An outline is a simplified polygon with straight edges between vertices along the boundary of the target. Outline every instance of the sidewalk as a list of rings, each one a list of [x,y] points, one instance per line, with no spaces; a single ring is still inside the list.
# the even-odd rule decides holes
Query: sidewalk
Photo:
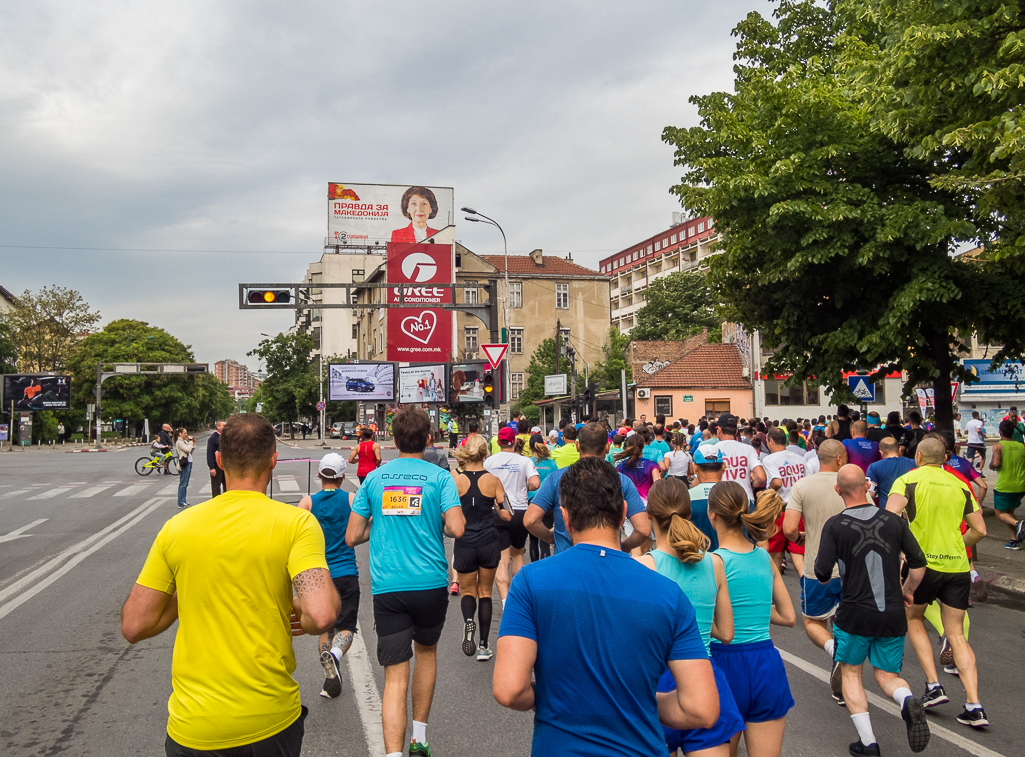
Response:
[[[992,590],[1020,597],[1025,597],[1025,548],[1021,551],[1006,550],[1003,546],[1010,537],[1009,529],[997,519],[991,508],[984,506],[984,512],[988,536],[977,545],[977,556],[975,564],[981,579],[987,583]]]

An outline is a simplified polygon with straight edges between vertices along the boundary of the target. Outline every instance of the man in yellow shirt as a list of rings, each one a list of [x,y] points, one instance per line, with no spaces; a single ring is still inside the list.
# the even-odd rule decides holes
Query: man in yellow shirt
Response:
[[[559,469],[568,467],[580,459],[580,452],[576,444],[577,436],[577,429],[572,424],[568,424],[563,430],[564,445],[553,450],[551,456]]]
[[[341,606],[329,574],[322,531],[312,513],[268,499],[264,494],[277,461],[275,431],[261,415],[245,414],[232,417],[223,428],[216,460],[225,473],[226,493],[184,511],[165,523],[122,610],[122,634],[131,644],[158,635],[179,620],[172,666],[173,692],[168,703],[169,714],[165,752],[168,757],[184,757],[247,746],[253,755],[300,755],[306,709],[300,702],[299,688],[292,675],[296,665],[290,637],[304,633],[318,634],[332,626]]]

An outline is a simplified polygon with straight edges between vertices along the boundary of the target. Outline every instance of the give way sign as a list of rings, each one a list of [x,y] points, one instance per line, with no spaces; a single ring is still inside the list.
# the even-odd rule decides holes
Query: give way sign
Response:
[[[493,369],[497,369],[499,366],[508,348],[508,344],[482,344],[481,348]]]

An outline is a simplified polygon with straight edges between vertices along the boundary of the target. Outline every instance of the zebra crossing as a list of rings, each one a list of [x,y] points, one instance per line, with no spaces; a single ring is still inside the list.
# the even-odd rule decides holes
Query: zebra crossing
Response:
[[[178,481],[176,476],[167,480],[145,480],[90,482],[71,482],[58,485],[30,484],[14,488],[10,484],[0,485],[0,503],[21,501],[36,502],[58,501],[62,499],[81,501],[90,499],[148,497],[177,497]],[[307,493],[305,477],[283,475],[274,477],[273,495],[286,501],[296,502],[298,498]],[[190,481],[189,491],[201,501],[209,498],[209,483],[204,479]],[[312,490],[317,491],[318,485],[314,480]]]

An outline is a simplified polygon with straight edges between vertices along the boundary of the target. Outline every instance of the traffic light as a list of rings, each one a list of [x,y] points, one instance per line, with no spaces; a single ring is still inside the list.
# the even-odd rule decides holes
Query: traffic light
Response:
[[[291,297],[291,293],[287,290],[249,290],[247,300],[249,304],[289,304]]]
[[[495,405],[495,390],[494,375],[492,371],[486,371],[484,374],[482,384],[484,395],[484,402],[486,406],[491,407]]]
[[[583,396],[585,403],[589,404],[593,402],[595,397],[596,389],[596,384],[592,382],[587,384],[585,388]]]

